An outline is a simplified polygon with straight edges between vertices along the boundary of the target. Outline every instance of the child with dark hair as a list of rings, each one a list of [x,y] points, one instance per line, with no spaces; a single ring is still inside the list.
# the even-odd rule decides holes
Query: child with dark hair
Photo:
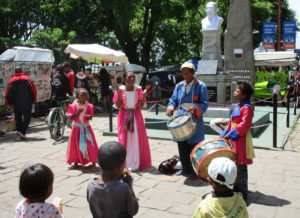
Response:
[[[101,145],[98,152],[98,163],[102,170],[102,174],[99,178],[95,178],[90,181],[87,188],[87,200],[93,217],[102,218],[110,217],[111,218],[116,218],[121,217],[123,218],[132,217],[138,212],[139,206],[132,187],[132,178],[130,174],[127,170],[124,170],[126,157],[126,148],[118,142],[110,141]]]
[[[20,217],[25,218],[36,218],[40,217],[47,218],[57,218],[64,217],[62,214],[62,205],[54,206],[53,204],[45,203],[45,200],[52,194],[53,188],[54,175],[50,168],[42,164],[35,164],[24,169],[20,177],[19,185],[19,189],[21,194],[25,199],[19,202],[16,208],[16,218]]]
[[[208,175],[207,179],[214,191],[207,195],[203,201],[199,205],[194,213],[193,218],[201,218],[226,217],[245,218],[249,217],[246,205],[241,194],[233,191],[233,184],[235,183],[237,175],[237,169],[236,165],[233,161],[228,158],[224,157],[219,157],[212,160],[208,167]]]
[[[91,161],[93,168],[97,162],[97,156],[98,148],[96,140],[92,129],[89,123],[92,118],[94,114],[94,108],[93,104],[89,104],[87,100],[88,98],[88,92],[85,88],[80,88],[76,90],[76,100],[70,106],[69,104],[67,116],[71,119],[72,123],[72,130],[69,138],[66,157],[67,157],[67,163],[70,164],[74,163],[73,167],[76,168],[78,164],[85,165]]]
[[[146,169],[151,167],[151,156],[149,142],[147,134],[143,117],[140,109],[146,106],[146,95],[150,86],[147,86],[145,90],[135,84],[136,78],[134,72],[123,72],[123,80],[125,83],[125,85],[116,84],[116,91],[113,98],[115,105],[119,110],[117,125],[118,131],[118,142],[125,146],[127,152],[126,163],[126,167],[132,171],[136,171]]]
[[[248,174],[247,165],[252,164],[252,160],[255,156],[252,141],[252,137],[250,131],[254,114],[253,109],[251,105],[250,99],[254,91],[252,85],[247,81],[238,81],[236,84],[236,88],[234,94],[234,98],[239,102],[234,109],[231,115],[227,128],[221,133],[221,137],[226,139],[230,139],[231,142],[237,155],[237,159],[238,177],[234,190],[242,193],[244,199],[247,200],[248,188]]]

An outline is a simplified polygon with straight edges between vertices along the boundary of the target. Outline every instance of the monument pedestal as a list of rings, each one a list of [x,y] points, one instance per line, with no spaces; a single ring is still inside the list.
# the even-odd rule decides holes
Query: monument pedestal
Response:
[[[196,74],[195,77],[200,80],[204,82],[206,84],[208,93],[209,101],[210,102],[221,104],[231,104],[232,100],[232,94],[233,96],[231,85],[232,87],[232,75],[207,75]]]
[[[222,69],[221,47],[220,38],[221,31],[217,29],[218,30],[201,30],[203,36],[202,51],[202,59],[200,60],[217,60],[218,62],[218,69]]]

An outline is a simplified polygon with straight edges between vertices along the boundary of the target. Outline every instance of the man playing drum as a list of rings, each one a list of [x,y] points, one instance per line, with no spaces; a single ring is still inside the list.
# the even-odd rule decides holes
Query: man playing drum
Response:
[[[192,167],[190,159],[190,154],[194,147],[200,142],[204,140],[204,130],[203,113],[207,110],[208,104],[208,98],[206,85],[202,81],[198,80],[194,77],[195,73],[195,66],[192,62],[192,60],[190,60],[181,65],[181,70],[184,81],[183,81],[176,85],[172,96],[170,99],[166,113],[169,117],[173,116],[174,110],[178,107],[178,114],[190,113],[192,116],[193,121],[196,125],[196,131],[194,135],[186,141],[182,141],[178,142],[178,146],[179,154],[182,166],[182,170],[176,174],[179,175],[191,176],[195,177],[196,175]]]

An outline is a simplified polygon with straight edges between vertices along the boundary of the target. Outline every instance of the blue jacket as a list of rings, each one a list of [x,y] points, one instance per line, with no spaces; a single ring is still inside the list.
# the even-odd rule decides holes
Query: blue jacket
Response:
[[[208,98],[206,85],[201,81],[196,79],[194,79],[194,83],[188,93],[185,92],[186,88],[186,83],[187,82],[183,81],[177,84],[174,91],[172,96],[169,101],[168,108],[173,107],[174,109],[179,107],[180,101],[181,98],[181,104],[184,103],[197,103],[201,113],[200,117],[198,119],[194,116],[192,117],[193,121],[197,124],[196,127],[196,132],[193,137],[190,138],[187,142],[187,143],[191,144],[195,144],[200,142],[204,140],[204,128],[203,115],[206,110],[207,110],[208,104]],[[182,108],[179,108],[178,114],[181,114],[186,113],[186,110]],[[194,89],[194,93],[193,94],[193,89]]]

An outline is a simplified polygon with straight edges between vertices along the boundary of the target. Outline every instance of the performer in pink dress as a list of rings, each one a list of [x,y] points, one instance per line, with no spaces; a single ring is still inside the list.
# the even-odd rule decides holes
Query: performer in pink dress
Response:
[[[135,82],[135,75],[132,71],[127,73],[124,73],[123,78],[125,81],[125,85],[120,86],[116,84],[117,91],[114,93],[113,101],[119,110],[118,121],[117,125],[118,127],[118,142],[124,145],[127,151],[126,162],[126,168],[127,168],[133,171],[145,169],[151,167],[151,157],[149,143],[144,122],[140,108],[145,106],[146,100],[145,96],[147,91],[150,87],[148,86],[146,90],[143,91],[142,88],[134,84]]]
[[[73,167],[77,167],[79,162],[82,165],[86,165],[87,163],[92,162],[92,167],[95,167],[95,163],[99,160],[97,158],[98,148],[97,143],[93,132],[88,120],[91,120],[94,113],[93,104],[89,104],[87,100],[88,96],[87,90],[83,88],[76,89],[76,94],[77,100],[74,101],[73,104],[69,105],[68,110],[67,116],[71,119],[72,123],[72,130],[69,138],[66,157],[67,157],[67,163],[70,164],[74,163]]]

